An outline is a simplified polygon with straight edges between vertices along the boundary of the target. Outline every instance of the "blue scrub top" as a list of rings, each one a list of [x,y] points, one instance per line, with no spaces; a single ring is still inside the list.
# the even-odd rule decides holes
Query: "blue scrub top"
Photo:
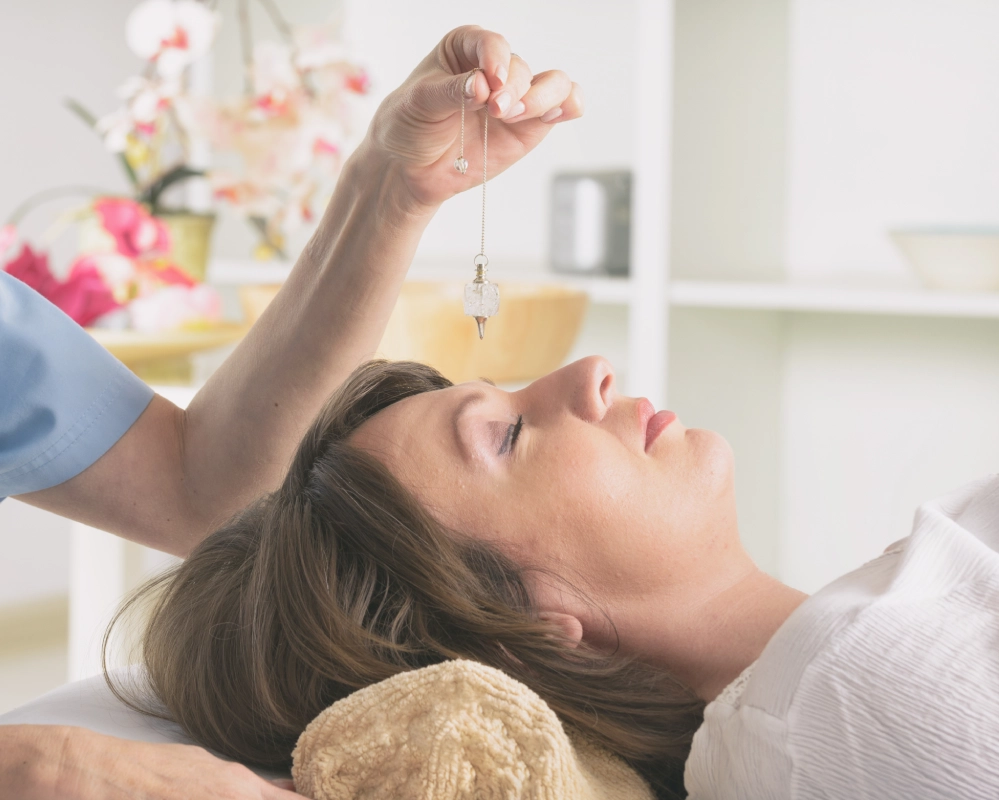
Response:
[[[131,426],[151,401],[154,392],[65,314],[19,280],[0,270],[0,498],[49,488],[76,476],[103,455]]]

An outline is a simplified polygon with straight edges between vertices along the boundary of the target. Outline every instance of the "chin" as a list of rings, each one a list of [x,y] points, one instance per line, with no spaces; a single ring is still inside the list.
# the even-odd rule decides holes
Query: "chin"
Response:
[[[687,429],[686,436],[691,445],[695,447],[701,473],[704,477],[705,489],[717,495],[724,495],[732,492],[734,473],[734,454],[728,441],[719,433],[704,429]]]

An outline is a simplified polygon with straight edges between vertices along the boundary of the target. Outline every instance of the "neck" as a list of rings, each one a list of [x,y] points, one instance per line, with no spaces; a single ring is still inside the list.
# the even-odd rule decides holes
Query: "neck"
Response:
[[[638,600],[630,618],[641,621],[640,626],[631,631],[629,650],[641,654],[642,660],[665,667],[693,689],[701,699],[710,702],[749,665],[756,660],[779,627],[808,596],[763,573],[747,558],[743,568],[735,571],[707,591],[701,589],[692,600],[672,590],[667,596],[649,597]]]

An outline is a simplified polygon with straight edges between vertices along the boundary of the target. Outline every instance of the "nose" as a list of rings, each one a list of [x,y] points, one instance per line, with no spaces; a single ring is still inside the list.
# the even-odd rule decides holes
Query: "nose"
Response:
[[[569,364],[535,381],[520,392],[525,408],[529,408],[535,421],[548,414],[557,416],[567,413],[589,422],[598,422],[602,420],[616,397],[615,378],[612,365],[603,357],[591,356]]]
[[[565,378],[569,383],[568,392],[573,412],[583,420],[596,422],[602,420],[614,400],[616,394],[614,369],[608,360],[599,356],[591,356],[575,362],[563,368]]]

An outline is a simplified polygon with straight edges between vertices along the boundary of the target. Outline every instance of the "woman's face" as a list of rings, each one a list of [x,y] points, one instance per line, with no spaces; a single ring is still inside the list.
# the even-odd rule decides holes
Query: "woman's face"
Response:
[[[496,544],[518,563],[553,571],[581,588],[606,609],[625,604],[643,594],[651,597],[700,579],[711,567],[712,555],[738,542],[733,494],[731,451],[723,438],[713,432],[686,428],[667,413],[654,417],[650,401],[619,395],[610,363],[595,356],[575,362],[513,393],[482,382],[472,382],[402,400],[362,424],[351,441],[377,458],[444,524],[466,535]],[[586,612],[552,586],[538,587],[540,606],[585,617]]]

